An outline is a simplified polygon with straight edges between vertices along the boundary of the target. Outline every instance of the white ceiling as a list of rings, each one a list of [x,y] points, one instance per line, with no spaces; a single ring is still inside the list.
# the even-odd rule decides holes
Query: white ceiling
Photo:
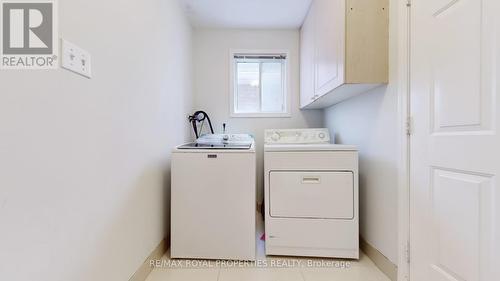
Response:
[[[299,28],[302,24],[312,0],[182,0],[186,11],[194,27],[221,28],[247,28],[260,29],[264,28],[269,29],[286,29]]]

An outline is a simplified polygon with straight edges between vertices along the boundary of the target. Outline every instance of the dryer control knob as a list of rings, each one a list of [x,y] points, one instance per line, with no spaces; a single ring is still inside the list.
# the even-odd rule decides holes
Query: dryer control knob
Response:
[[[275,133],[272,134],[271,139],[274,141],[278,141],[280,139],[280,135],[279,134],[275,132]]]
[[[325,133],[322,132],[318,134],[318,136],[320,139],[324,139],[326,137]]]

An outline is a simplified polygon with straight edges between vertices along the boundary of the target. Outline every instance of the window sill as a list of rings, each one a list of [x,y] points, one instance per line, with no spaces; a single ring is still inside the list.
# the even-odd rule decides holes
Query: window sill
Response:
[[[291,113],[231,113],[230,117],[233,118],[291,118]]]

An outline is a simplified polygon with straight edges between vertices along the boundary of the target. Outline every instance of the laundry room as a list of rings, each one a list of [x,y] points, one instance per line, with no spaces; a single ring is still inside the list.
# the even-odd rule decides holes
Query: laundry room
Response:
[[[500,281],[500,204],[497,177],[500,173],[499,94],[500,68],[500,2],[493,0],[434,1],[430,0],[143,0],[139,1],[53,0],[0,0],[0,280],[145,281],[327,281]]]

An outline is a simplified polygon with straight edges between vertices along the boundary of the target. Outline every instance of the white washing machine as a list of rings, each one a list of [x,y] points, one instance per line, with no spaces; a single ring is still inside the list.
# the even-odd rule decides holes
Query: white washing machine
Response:
[[[256,244],[255,237],[256,233],[255,210],[256,186],[256,166],[255,145],[252,138],[238,135],[208,135],[200,138],[196,142],[182,145],[173,150],[171,168],[172,172],[171,187],[171,258],[180,258],[243,260],[256,260]]]
[[[356,146],[330,144],[330,136],[327,129],[280,129],[265,131],[265,213],[266,255],[333,257],[359,259],[359,222],[358,199],[358,152]]]

